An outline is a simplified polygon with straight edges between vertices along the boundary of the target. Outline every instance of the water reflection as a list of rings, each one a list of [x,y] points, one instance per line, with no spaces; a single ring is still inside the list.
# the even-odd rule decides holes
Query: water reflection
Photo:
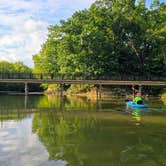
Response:
[[[132,118],[131,119],[132,122],[137,126],[141,125],[142,117],[150,112],[149,109],[145,108],[142,109],[138,108],[134,108],[134,109],[129,107],[129,109],[127,106],[126,111],[126,112],[130,114]]]
[[[23,110],[42,109],[49,109],[53,108],[57,110],[82,110],[86,111],[101,110],[107,110],[113,109],[118,107],[120,108],[124,108],[124,103],[122,103],[123,99],[118,99],[118,103],[117,100],[116,98],[115,98],[104,100],[91,101],[85,97],[63,97],[63,98],[56,96],[38,96],[34,95],[30,96],[19,95],[21,96],[13,95],[0,95],[0,109],[19,109]]]
[[[15,98],[9,97],[7,101],[4,96],[0,102],[1,106],[0,113],[1,126],[0,127],[0,165],[6,165],[11,166],[15,165],[20,166],[25,165],[29,166],[34,165],[39,166],[62,165],[75,166],[85,165],[96,166],[106,165],[123,166],[133,166],[142,165],[146,166],[157,165],[164,165],[166,162],[166,120],[165,122],[166,113],[162,111],[153,112],[150,109],[147,113],[137,109],[126,113],[125,108],[124,100],[118,100],[119,104],[116,99],[106,100],[100,100],[100,107],[99,109],[95,101],[91,102],[83,98],[66,98],[46,97],[42,96],[38,97],[34,96],[30,96],[27,98],[15,96]],[[14,108],[10,109],[9,105]]]
[[[132,113],[133,118],[135,121],[135,123],[136,125],[140,125],[141,121],[141,110],[139,109],[134,109]]]
[[[56,114],[52,112],[47,114],[35,114],[33,121],[33,132],[37,134],[45,146],[49,154],[49,160],[55,160],[62,159],[67,161],[68,165],[110,165],[111,162],[114,165],[136,165],[141,162],[145,163],[145,165],[150,166],[147,164],[157,165],[157,163],[164,163],[165,161],[164,157],[166,154],[166,143],[165,141],[166,137],[164,133],[166,132],[166,122],[164,125],[160,125],[160,121],[158,125],[144,121],[143,121],[141,126],[135,126],[128,116],[126,116],[119,114],[102,113],[78,115],[60,113]],[[160,130],[161,132],[155,133]],[[163,161],[159,160],[163,159]]]
[[[72,165],[77,165],[81,163],[81,154],[79,153],[80,149],[80,144],[84,143],[88,140],[94,139],[89,135],[96,132],[95,124],[96,122],[95,117],[84,116],[80,118],[81,117],[73,115],[59,114],[49,113],[47,114],[36,114],[34,115],[33,124],[33,132],[37,133],[37,134],[46,147],[48,152],[49,152],[49,159],[52,160],[65,159],[69,159],[68,162]]]
[[[3,166],[37,166],[42,165],[40,166],[51,165],[55,165],[59,163],[61,165],[65,165],[66,162],[61,160],[53,161],[48,161],[48,157],[49,155],[45,149],[45,148],[38,139],[37,135],[33,134],[31,131],[32,127],[31,118],[26,118],[26,119],[19,121],[15,121],[11,120],[9,121],[3,122],[3,126],[1,126],[0,131],[0,165]]]

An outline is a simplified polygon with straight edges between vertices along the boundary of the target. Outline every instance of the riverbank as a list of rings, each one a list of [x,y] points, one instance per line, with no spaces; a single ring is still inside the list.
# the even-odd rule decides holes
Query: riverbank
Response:
[[[100,87],[102,89],[97,89],[97,87],[92,85],[74,85],[66,87],[64,87],[63,93],[61,90],[59,86],[55,85],[51,84],[53,85],[49,85],[45,92],[46,95],[59,95],[63,94],[63,96],[74,96],[87,97],[89,101],[90,100],[96,100],[99,98],[107,98],[117,96],[125,97],[127,99],[131,99],[132,101],[133,96],[133,92],[131,88],[131,86],[104,86],[104,85]],[[144,86],[143,88],[142,86],[142,94],[144,98],[149,97],[156,97],[161,98],[160,88],[156,89],[155,88],[157,87],[148,87]]]
[[[95,87],[96,86],[90,85],[79,85],[65,86],[63,92],[61,91],[60,86],[52,84],[50,86],[49,84],[47,88],[45,91],[41,92],[30,92],[27,94],[32,95],[55,95],[60,96],[62,93],[64,97],[65,96],[71,96],[86,97],[87,99],[92,101],[101,98],[108,98],[118,96],[124,97],[128,99],[132,99],[133,95],[133,93],[130,86],[101,86],[101,88],[100,90]],[[144,98],[149,97],[159,97],[165,104],[166,102],[166,93],[163,89],[162,93],[153,93],[155,94],[151,93],[155,90],[150,89],[150,90],[144,87],[142,90],[143,93],[142,94]],[[0,91],[0,94],[19,95],[25,95],[25,93],[24,92],[10,91]]]

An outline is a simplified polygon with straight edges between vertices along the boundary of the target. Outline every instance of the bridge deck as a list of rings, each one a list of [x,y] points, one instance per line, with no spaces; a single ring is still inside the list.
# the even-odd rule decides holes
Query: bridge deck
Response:
[[[40,83],[57,84],[90,84],[107,85],[141,85],[158,86],[166,86],[166,81],[126,81],[110,80],[58,80],[42,79],[0,79],[0,83]]]

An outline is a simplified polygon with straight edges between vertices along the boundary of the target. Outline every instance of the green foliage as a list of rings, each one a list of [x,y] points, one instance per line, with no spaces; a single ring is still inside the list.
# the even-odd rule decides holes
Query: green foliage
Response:
[[[84,84],[82,85],[72,84],[69,89],[68,92],[71,93],[82,93],[80,92],[85,93],[86,93],[86,92],[91,90],[94,86],[95,85]]]
[[[32,69],[28,67],[21,62],[16,62],[13,64],[11,65],[14,66],[15,71],[21,73],[32,73]],[[13,72],[12,70],[11,72]]]
[[[39,54],[34,56],[35,72],[50,73],[58,74],[60,73],[72,75],[79,74],[85,74],[88,76],[97,76],[104,75],[108,76],[117,75],[150,75],[165,75],[166,71],[166,58],[165,54],[166,32],[165,24],[166,12],[166,4],[160,3],[156,0],[152,4],[150,9],[146,8],[146,0],[141,0],[137,1],[133,0],[98,0],[87,10],[83,10],[75,13],[66,21],[62,20],[60,25],[49,26],[47,40],[43,45]]]
[[[58,91],[59,93],[60,89],[60,85],[58,84],[50,84],[50,86],[49,84],[45,93],[48,94],[57,94]]]
[[[0,64],[0,72],[1,78],[4,74],[5,76],[19,73],[20,74],[30,74],[32,73],[32,69],[25,65],[21,62],[10,63],[10,62],[5,61],[1,61]],[[18,91],[23,92],[24,90],[24,84],[19,83],[15,84],[7,83],[0,83],[0,91]],[[29,90],[32,91],[41,91],[42,89],[39,85],[35,84],[29,84]]]
[[[1,61],[0,64],[0,73],[31,73],[32,71],[32,69],[28,67],[21,62],[10,63],[10,62],[5,61]]]

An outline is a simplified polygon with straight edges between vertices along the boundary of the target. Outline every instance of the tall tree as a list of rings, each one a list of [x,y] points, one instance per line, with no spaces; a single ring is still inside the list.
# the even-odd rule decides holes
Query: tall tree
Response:
[[[157,75],[162,74],[163,76],[166,69],[165,45],[166,41],[165,36],[166,36],[165,21],[165,11],[166,5],[162,4],[155,0],[152,4],[150,9],[146,7],[146,0],[141,0],[137,1],[133,0],[98,0],[88,9],[74,13],[67,21],[61,21],[60,25],[51,26],[48,30],[49,31],[47,40],[43,45],[39,54],[34,56],[35,70],[37,72],[59,73],[74,74],[80,73],[94,76],[105,75],[109,76],[121,74],[129,75],[147,75],[152,74]]]

